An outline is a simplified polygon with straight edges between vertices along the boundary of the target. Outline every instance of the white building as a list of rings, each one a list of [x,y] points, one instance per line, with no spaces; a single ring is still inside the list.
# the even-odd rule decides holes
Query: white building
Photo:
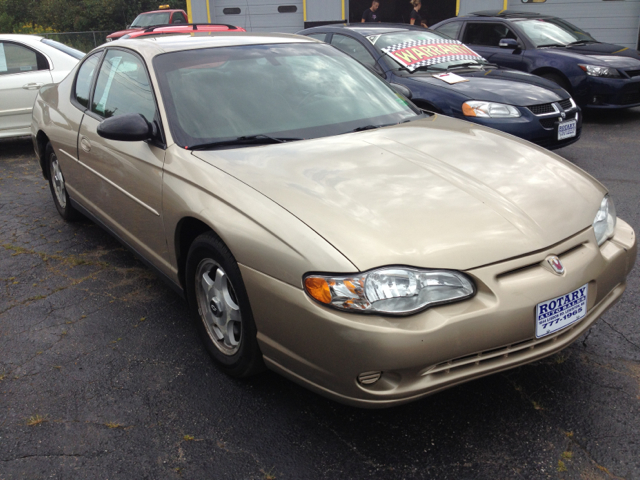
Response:
[[[591,33],[598,40],[633,48],[640,47],[640,0],[422,0],[424,16],[430,25],[452,16],[485,10],[501,10],[528,11],[560,17]],[[224,23],[240,26],[249,31],[296,32],[304,28],[326,23],[359,22],[363,11],[370,6],[372,0],[187,0],[189,16],[192,22],[207,23]],[[380,0],[380,14],[384,22],[408,22],[411,7],[408,0]]]

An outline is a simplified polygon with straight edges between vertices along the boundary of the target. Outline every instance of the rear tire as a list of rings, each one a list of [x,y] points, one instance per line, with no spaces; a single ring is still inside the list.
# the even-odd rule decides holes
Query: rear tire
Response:
[[[66,221],[75,221],[81,217],[80,213],[71,205],[70,199],[67,191],[64,177],[55,152],[52,147],[51,143],[47,143],[45,150],[46,165],[49,173],[49,184],[55,206],[62,218]]]
[[[539,76],[555,83],[564,89],[571,94],[571,87],[565,78],[558,74],[552,73],[546,73]]]
[[[254,322],[248,297],[237,262],[224,243],[212,232],[207,232],[196,238],[190,247],[186,262],[186,291],[189,304],[202,340],[209,354],[223,371],[233,377],[245,377],[258,373],[265,368],[257,341],[257,329]]]

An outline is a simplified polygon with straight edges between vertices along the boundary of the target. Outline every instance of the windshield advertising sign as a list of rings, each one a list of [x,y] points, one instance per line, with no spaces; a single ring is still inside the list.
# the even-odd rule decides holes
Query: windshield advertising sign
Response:
[[[423,40],[406,42],[383,48],[382,51],[399,63],[411,71],[423,66],[432,65],[460,60],[468,60],[485,61],[482,57],[462,43],[456,40],[436,39],[438,40]]]

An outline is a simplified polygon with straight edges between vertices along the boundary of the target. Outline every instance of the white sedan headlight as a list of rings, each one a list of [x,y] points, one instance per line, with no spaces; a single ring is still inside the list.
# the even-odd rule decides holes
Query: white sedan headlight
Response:
[[[591,65],[579,64],[579,66],[586,74],[590,76],[601,77],[606,77],[613,78],[621,76],[618,70],[614,68],[610,67],[600,66]]]
[[[516,107],[509,105],[499,103],[480,101],[468,101],[463,103],[462,107],[463,115],[471,117],[498,118],[516,118],[521,116],[520,112]]]
[[[475,286],[467,276],[460,272],[444,270],[425,270],[407,267],[383,267],[366,272],[350,275],[334,275],[310,274],[304,277],[305,291],[313,298],[324,305],[345,311],[393,315],[407,315],[415,313],[434,305],[467,299],[475,294]]]
[[[602,201],[593,223],[593,227],[598,245],[600,245],[613,236],[616,224],[616,219],[617,219],[615,207],[613,202],[609,195],[606,195]]]

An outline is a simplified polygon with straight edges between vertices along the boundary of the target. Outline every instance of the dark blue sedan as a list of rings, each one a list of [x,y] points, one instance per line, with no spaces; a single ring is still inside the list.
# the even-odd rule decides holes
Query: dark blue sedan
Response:
[[[581,107],[614,109],[640,106],[640,53],[636,50],[616,45],[598,42],[586,32],[560,18],[532,13],[487,11],[446,20],[434,26],[435,30],[462,41],[490,61],[499,65],[542,76],[555,82],[567,90]]]
[[[490,64],[473,52],[465,52],[466,47],[437,32],[419,27],[391,24],[356,24],[352,25],[329,25],[307,29],[298,33],[329,43],[358,60],[390,83],[408,88],[411,100],[420,108],[467,120],[504,131],[550,149],[560,148],[575,142],[580,138],[582,124],[581,111],[567,92],[554,83],[536,76]],[[423,61],[408,67],[390,53],[391,48],[410,56],[415,52]],[[418,50],[401,50],[406,45],[419,47]],[[444,53],[440,56],[436,50],[444,46]]]

